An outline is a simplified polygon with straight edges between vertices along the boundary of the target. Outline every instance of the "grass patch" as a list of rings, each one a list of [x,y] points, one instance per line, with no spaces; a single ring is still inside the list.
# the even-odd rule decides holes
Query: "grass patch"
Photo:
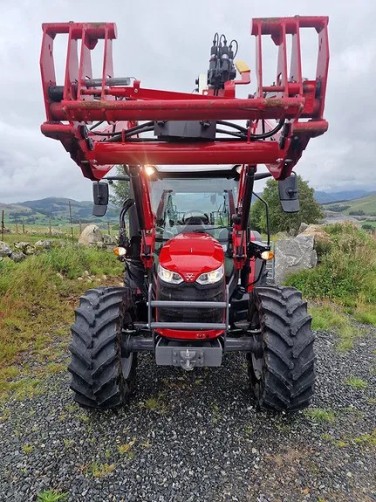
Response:
[[[83,282],[75,280],[87,269],[90,274],[99,276],[106,275],[121,276],[122,265],[108,251],[77,246],[71,244],[64,247],[57,247],[41,254],[28,257],[25,261],[17,264],[7,259],[0,261],[0,398],[12,393],[19,399],[35,394],[39,388],[38,378],[34,378],[36,370],[25,370],[25,361],[38,361],[46,365],[42,375],[55,374],[66,369],[65,365],[55,361],[61,356],[67,345],[69,337],[69,327],[74,318],[74,307],[77,299],[89,286]]]
[[[65,493],[53,490],[44,490],[37,495],[37,501],[40,502],[63,502],[68,500],[68,493]]]
[[[333,423],[335,420],[335,414],[332,410],[328,410],[320,408],[311,408],[309,409],[308,409],[303,412],[306,417],[314,421],[314,422],[323,423]]]
[[[366,388],[367,388],[368,385],[366,381],[360,378],[353,376],[352,376],[348,378],[345,383],[352,388],[358,390],[362,390]]]
[[[365,304],[361,304],[356,306],[356,308],[351,311],[351,313],[356,320],[362,323],[366,324],[375,325],[376,327],[376,310],[374,306]]]
[[[376,429],[374,429],[371,433],[363,434],[355,438],[354,439],[354,443],[358,445],[373,447],[376,447]]]
[[[43,386],[43,382],[39,379],[26,377],[13,381],[6,381],[0,382],[0,398],[4,398],[10,395],[13,399],[18,400],[23,400],[27,398],[32,398],[38,395],[42,395],[44,391]]]
[[[324,303],[308,307],[309,311],[312,316],[312,329],[320,331],[323,330],[329,330],[334,332],[337,337],[337,348],[342,351],[353,349],[354,342],[357,338],[363,335],[363,331],[357,326],[355,326],[350,317],[337,305],[326,302]]]

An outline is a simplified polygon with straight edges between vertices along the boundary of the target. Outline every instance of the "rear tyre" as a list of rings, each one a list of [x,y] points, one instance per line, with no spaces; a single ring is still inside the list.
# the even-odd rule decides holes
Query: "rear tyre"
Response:
[[[132,365],[127,379],[123,377],[120,348],[120,336],[123,325],[132,321],[132,314],[131,297],[128,288],[113,288],[100,288],[89,290],[81,297],[79,306],[75,312],[75,322],[72,327],[72,341],[70,346],[71,362],[68,368],[72,375],[71,388],[74,393],[74,399],[80,406],[101,409],[114,408],[125,403],[133,389],[135,380],[136,358],[132,359]]]
[[[248,372],[252,388],[259,408],[265,408],[280,411],[292,411],[304,408],[308,406],[313,395],[315,378],[314,363],[315,358],[313,349],[314,335],[311,330],[311,318],[307,313],[307,304],[302,300],[301,293],[292,287],[257,287],[254,291],[250,300],[249,313],[250,329],[261,329],[261,334],[254,336],[259,345],[259,351],[248,355]]]

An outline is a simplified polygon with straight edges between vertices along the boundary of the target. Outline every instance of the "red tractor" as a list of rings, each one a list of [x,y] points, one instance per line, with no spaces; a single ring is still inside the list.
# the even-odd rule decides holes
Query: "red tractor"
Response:
[[[251,31],[256,38],[256,60],[257,92],[244,99],[236,98],[236,86],[250,83],[250,69],[243,63],[234,63],[238,43],[216,33],[210,53],[209,71],[197,80],[197,91],[191,94],[142,88],[139,80],[114,77],[111,51],[117,28],[111,23],[44,23],[41,57],[41,71],[47,119],[41,130],[47,136],[61,141],[85,176],[93,180],[94,214],[100,216],[105,213],[108,201],[108,182],[103,180],[119,179],[130,182],[130,192],[121,209],[119,243],[116,252],[125,265],[124,287],[91,288],[81,299],[72,331],[70,372],[75,399],[81,406],[104,409],[124,404],[134,389],[138,352],[154,352],[156,365],[177,366],[189,371],[197,367],[219,367],[227,352],[241,351],[246,354],[250,383],[259,407],[289,411],[306,407],[312,398],[315,378],[313,340],[306,304],[297,289],[267,284],[265,264],[272,256],[269,239],[263,243],[260,234],[252,230],[250,208],[255,181],[272,175],[278,181],[281,204],[286,212],[298,211],[296,179],[292,171],[311,137],[323,134],[329,126],[323,117],[329,57],[326,17],[295,17],[291,18],[254,19]],[[300,44],[300,29],[314,29],[318,35],[317,75],[303,80]],[[263,79],[263,41],[269,35],[278,53],[275,82],[267,86]],[[53,53],[54,38],[65,33],[68,39],[64,82],[56,83]],[[102,76],[92,76],[91,54],[100,39],[104,50]],[[124,177],[105,176],[116,163],[124,166]],[[259,163],[267,165],[268,172],[256,172]]]

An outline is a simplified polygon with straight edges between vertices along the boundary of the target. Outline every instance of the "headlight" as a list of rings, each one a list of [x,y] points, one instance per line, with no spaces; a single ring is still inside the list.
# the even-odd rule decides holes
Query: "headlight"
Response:
[[[219,281],[223,278],[224,274],[224,269],[223,265],[217,269],[213,271],[201,274],[196,280],[200,285],[204,285],[213,284]]]
[[[158,268],[158,275],[160,279],[166,282],[174,284],[179,284],[183,282],[183,278],[177,273],[166,269],[159,265]]]

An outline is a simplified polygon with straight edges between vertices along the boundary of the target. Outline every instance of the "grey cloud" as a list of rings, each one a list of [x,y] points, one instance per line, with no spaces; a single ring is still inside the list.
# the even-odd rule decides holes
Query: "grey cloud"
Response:
[[[322,0],[290,0],[286,2],[272,2],[237,0],[232,2],[192,0],[185,2],[170,0],[132,2],[106,1],[104,10],[102,0],[59,0],[54,2],[25,0],[0,0],[2,15],[0,21],[0,56],[2,103],[0,114],[0,201],[4,202],[58,195],[83,199],[91,198],[91,185],[58,142],[44,138],[40,132],[40,124],[45,120],[39,73],[39,55],[41,36],[41,23],[51,21],[115,21],[118,26],[118,39],[114,44],[114,61],[116,76],[137,76],[148,87],[191,92],[196,76],[207,69],[210,45],[214,31],[224,32],[229,37],[238,39],[240,47],[239,57],[247,61],[255,73],[254,44],[250,36],[251,17],[303,15],[330,15],[329,26],[331,57],[326,113],[330,128],[327,134],[310,142],[296,170],[315,187],[340,189],[349,187],[376,188],[372,183],[376,152],[374,137],[376,111],[373,103],[374,69],[376,65],[376,36],[373,25],[376,14],[376,2],[364,1],[356,3],[352,1],[330,2]],[[254,82],[250,89],[242,89],[242,95],[255,90]],[[313,60],[310,51],[305,60],[306,65]]]

